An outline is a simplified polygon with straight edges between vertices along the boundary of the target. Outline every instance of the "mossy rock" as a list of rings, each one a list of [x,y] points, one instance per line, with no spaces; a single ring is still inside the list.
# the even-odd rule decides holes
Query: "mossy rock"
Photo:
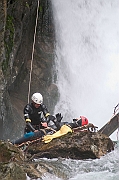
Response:
[[[8,142],[0,141],[0,162],[9,162],[13,160],[19,161],[23,161],[24,159],[24,154],[21,152],[23,151],[21,151],[10,143],[11,142],[6,141]]]

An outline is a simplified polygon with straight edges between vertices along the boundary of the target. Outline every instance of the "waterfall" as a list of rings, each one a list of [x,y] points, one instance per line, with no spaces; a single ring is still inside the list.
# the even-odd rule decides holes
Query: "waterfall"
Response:
[[[89,120],[92,123],[100,128],[112,117],[114,108],[119,102],[119,23],[118,19],[119,15],[119,0],[52,0],[52,4],[54,16],[54,20],[56,32],[56,55],[55,62],[57,75],[57,79],[56,83],[58,87],[59,91],[59,100],[55,108],[55,113],[60,112],[63,116],[65,121],[72,121],[72,118],[76,118],[82,115],[86,116]]]

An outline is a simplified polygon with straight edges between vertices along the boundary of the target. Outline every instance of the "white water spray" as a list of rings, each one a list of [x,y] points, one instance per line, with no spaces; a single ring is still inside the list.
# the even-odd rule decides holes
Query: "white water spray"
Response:
[[[113,110],[117,103],[119,103],[119,23],[118,19],[119,15],[119,0],[52,0],[53,9],[55,21],[56,35],[56,59],[57,81],[57,85],[59,90],[60,96],[59,102],[57,104],[55,109],[55,113],[61,112],[63,116],[65,121],[72,121],[72,118],[78,117],[82,115],[86,116],[89,120],[91,122],[99,127],[99,129],[110,119],[113,114]]]

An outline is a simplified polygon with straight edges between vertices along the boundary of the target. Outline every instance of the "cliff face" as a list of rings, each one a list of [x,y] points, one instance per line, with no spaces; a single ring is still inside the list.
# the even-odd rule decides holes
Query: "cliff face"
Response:
[[[37,26],[35,44],[35,48],[33,56],[33,63],[31,77],[31,83],[28,81],[30,80],[31,62],[32,57],[34,36],[36,20],[37,9],[38,5],[38,1],[31,0],[27,1],[23,0],[2,0],[0,3],[0,19],[2,23],[0,25],[0,39],[1,43],[0,48],[0,104],[1,102],[0,111],[0,138],[6,139],[9,138],[13,138],[20,135],[23,131],[24,127],[23,110],[24,106],[28,101],[32,93],[36,92],[40,92],[44,98],[44,102],[47,106],[50,112],[52,113],[57,100],[57,87],[52,83],[54,60],[54,32],[52,11],[51,4],[50,0],[40,0],[39,9],[39,13],[37,21]],[[28,96],[29,92],[29,84],[30,86],[30,96]]]

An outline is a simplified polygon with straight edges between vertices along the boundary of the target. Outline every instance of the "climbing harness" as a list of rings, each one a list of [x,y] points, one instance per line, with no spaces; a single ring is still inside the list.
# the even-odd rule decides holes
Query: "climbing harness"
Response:
[[[36,20],[35,27],[34,38],[32,52],[32,56],[30,70],[29,83],[28,97],[28,104],[29,102],[30,93],[31,85],[31,79],[33,66],[34,52],[35,43],[36,37],[36,32],[38,21],[38,17],[39,5],[39,3],[40,5],[39,0],[38,1],[37,9]]]

